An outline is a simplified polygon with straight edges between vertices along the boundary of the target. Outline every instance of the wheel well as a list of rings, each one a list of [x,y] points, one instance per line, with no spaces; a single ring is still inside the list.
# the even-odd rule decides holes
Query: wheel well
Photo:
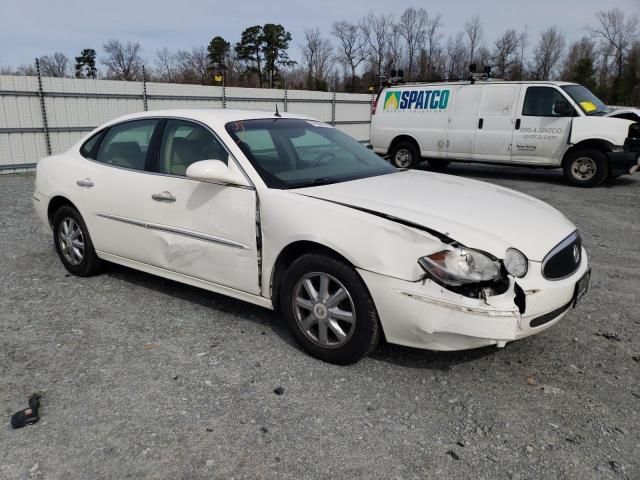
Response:
[[[419,144],[415,138],[409,135],[404,134],[398,136],[393,139],[390,145],[389,150],[389,154],[391,151],[395,146],[396,145],[401,142],[408,142],[414,144],[414,145],[418,150],[419,155],[421,153],[421,149]]]
[[[55,196],[50,200],[47,211],[47,217],[51,226],[53,222],[53,217],[58,209],[64,205],[69,205],[76,208],[74,204],[68,199],[62,196]]]
[[[352,263],[342,255],[327,246],[311,241],[296,241],[286,246],[280,253],[275,263],[271,279],[271,298],[275,309],[277,310],[279,302],[279,289],[285,273],[294,261],[306,254],[311,253],[323,254],[339,260],[352,267]]]
[[[578,150],[589,148],[595,149],[604,153],[611,152],[613,149],[613,145],[609,142],[604,140],[594,139],[588,139],[580,142],[573,146],[565,152],[562,162],[563,167],[566,161],[570,154]]]

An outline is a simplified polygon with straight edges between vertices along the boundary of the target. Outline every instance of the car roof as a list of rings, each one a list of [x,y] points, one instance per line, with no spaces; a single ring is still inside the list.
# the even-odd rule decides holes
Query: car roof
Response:
[[[197,121],[216,127],[221,127],[230,122],[254,119],[275,118],[275,106],[273,111],[248,110],[238,109],[172,109],[148,111],[125,115],[112,120],[103,126],[111,125],[125,121],[148,118],[167,117],[190,119]],[[294,118],[310,120],[316,120],[311,117],[305,115],[280,112],[281,118]]]

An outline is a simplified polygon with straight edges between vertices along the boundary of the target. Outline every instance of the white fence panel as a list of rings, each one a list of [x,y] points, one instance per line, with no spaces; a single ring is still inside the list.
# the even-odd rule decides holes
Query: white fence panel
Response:
[[[33,168],[39,158],[64,151],[97,126],[123,115],[148,110],[207,108],[231,108],[275,111],[276,105],[281,112],[305,114],[333,124],[359,141],[367,141],[369,137],[370,109],[371,95],[295,90],[247,88],[140,82],[132,82],[43,77],[41,90],[37,77],[13,76],[0,76],[0,173]]]

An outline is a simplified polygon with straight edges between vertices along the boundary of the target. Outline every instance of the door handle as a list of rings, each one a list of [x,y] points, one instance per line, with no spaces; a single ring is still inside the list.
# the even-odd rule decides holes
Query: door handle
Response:
[[[83,187],[90,188],[94,186],[94,183],[88,178],[86,178],[84,179],[79,180],[75,183],[79,186]]]
[[[480,118],[478,122],[478,129],[482,129],[483,127],[483,118]]]
[[[518,130],[520,129],[521,123],[521,119],[516,119],[515,124],[515,129]]]
[[[169,202],[169,203],[177,201],[176,200],[176,199],[170,192],[166,191],[163,192],[158,194],[152,194],[151,198],[156,201],[165,202]]]

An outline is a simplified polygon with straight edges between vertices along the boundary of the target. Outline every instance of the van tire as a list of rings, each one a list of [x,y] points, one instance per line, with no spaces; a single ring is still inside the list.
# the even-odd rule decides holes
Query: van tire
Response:
[[[415,168],[420,163],[421,159],[419,150],[415,143],[408,141],[400,141],[393,145],[390,151],[390,158],[393,165],[398,168]]]
[[[427,159],[428,162],[431,168],[435,170],[442,169],[443,169],[448,166],[451,162],[450,160],[442,159]]]
[[[609,172],[608,160],[606,156],[602,151],[592,148],[580,148],[568,153],[563,163],[564,176],[572,185],[587,188],[598,186],[608,178]]]

